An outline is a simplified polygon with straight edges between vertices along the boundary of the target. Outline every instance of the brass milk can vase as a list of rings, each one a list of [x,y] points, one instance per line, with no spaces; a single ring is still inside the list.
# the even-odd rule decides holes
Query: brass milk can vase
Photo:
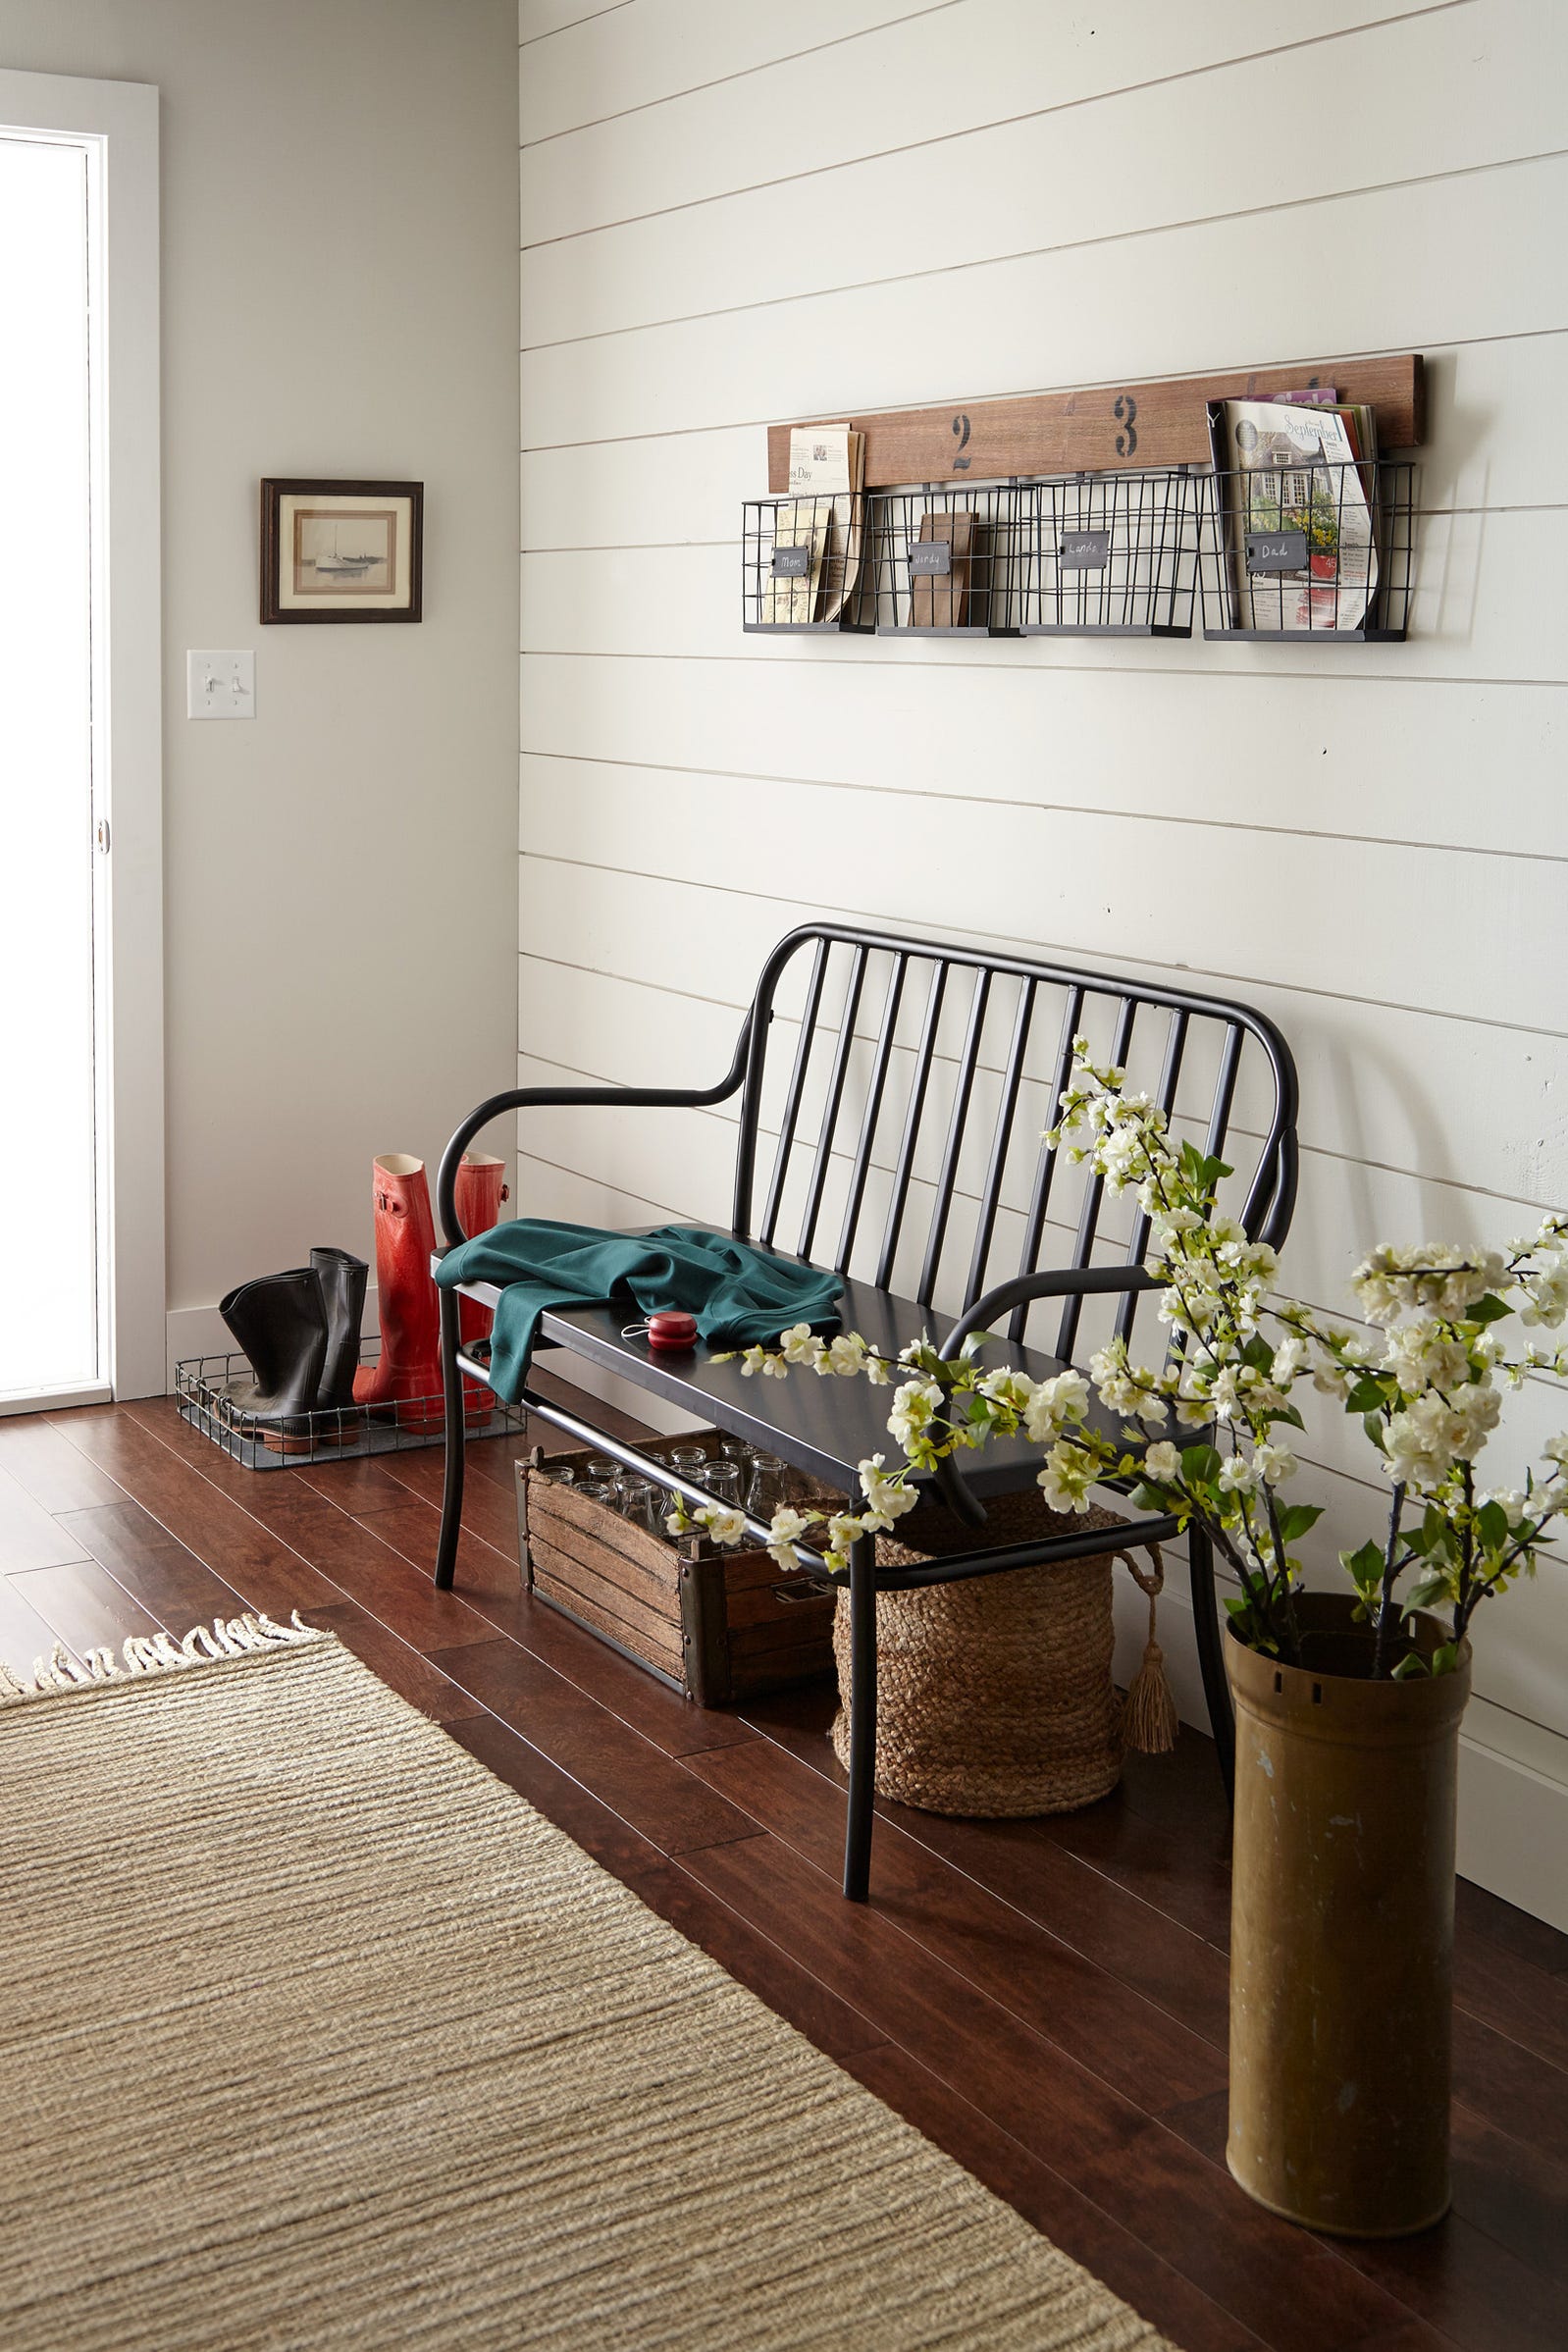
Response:
[[[1410,2234],[1437,2221],[1449,2206],[1448,2145],[1458,1729],[1470,1690],[1470,1646],[1462,1645],[1455,1671],[1395,1681],[1370,1679],[1371,1633],[1353,1622],[1351,1595],[1300,1594],[1302,1665],[1285,1665],[1227,1635],[1227,1667],[1237,1719],[1231,1948],[1228,2169],[1248,2193],[1272,2211],[1316,2230],[1365,2238]],[[1434,1618],[1412,1621],[1413,1641],[1428,1656],[1447,1633]]]

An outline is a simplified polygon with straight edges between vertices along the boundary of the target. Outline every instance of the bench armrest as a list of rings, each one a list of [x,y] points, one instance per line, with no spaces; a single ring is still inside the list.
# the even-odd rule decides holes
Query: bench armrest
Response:
[[[628,1108],[672,1107],[707,1107],[726,1100],[740,1089],[746,1075],[751,1026],[750,1015],[743,1026],[730,1069],[722,1079],[708,1088],[663,1088],[598,1086],[564,1086],[514,1088],[497,1094],[476,1107],[455,1129],[444,1152],[438,1176],[437,1205],[443,1240],[449,1248],[466,1239],[455,1209],[455,1182],[462,1157],[475,1136],[495,1119],[509,1111],[575,1105],[611,1105]]]
[[[956,1357],[970,1334],[987,1330],[993,1322],[1016,1307],[1042,1298],[1131,1293],[1161,1287],[1161,1280],[1139,1265],[1047,1271],[1018,1277],[991,1289],[974,1302],[954,1328],[940,1352],[946,1361]],[[937,1463],[936,1480],[945,1503],[969,1526],[983,1525],[987,1514],[961,1472],[955,1456],[950,1454]]]

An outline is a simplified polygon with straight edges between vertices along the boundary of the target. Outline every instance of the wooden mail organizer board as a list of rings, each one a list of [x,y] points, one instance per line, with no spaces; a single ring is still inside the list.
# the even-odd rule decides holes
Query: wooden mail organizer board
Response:
[[[1058,475],[1137,465],[1141,468],[1211,464],[1206,402],[1258,396],[1324,384],[1335,387],[1342,399],[1376,406],[1381,451],[1413,447],[1425,439],[1425,384],[1420,354],[1365,359],[1300,362],[1281,368],[1030,395],[980,403],[819,420],[847,423],[865,437],[864,486],[874,490],[904,484]],[[769,491],[776,494],[789,490],[790,423],[768,427]]]

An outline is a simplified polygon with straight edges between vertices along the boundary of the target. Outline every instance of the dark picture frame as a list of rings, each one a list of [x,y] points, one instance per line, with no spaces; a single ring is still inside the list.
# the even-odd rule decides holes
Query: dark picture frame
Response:
[[[423,483],[267,477],[260,485],[261,623],[419,622],[422,617]]]

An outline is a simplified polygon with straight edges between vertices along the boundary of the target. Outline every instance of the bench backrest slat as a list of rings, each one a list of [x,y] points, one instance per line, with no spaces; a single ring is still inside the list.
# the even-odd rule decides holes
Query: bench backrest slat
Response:
[[[820,937],[815,944],[807,996],[759,1237],[771,1245],[775,1233],[810,1052],[814,1039],[830,942]],[[757,1124],[753,1120],[748,1136],[743,1126],[743,1145],[755,1149]],[[738,1170],[737,1190],[743,1179]]]
[[[1104,1194],[1104,1179],[1092,1175],[1084,1184],[1079,1220],[1071,1264],[1081,1268],[1091,1263]],[[1124,1066],[1130,1049],[1137,1007],[1132,999],[1124,997],[1119,1005],[1110,1060],[1117,1067]],[[1071,1360],[1082,1312],[1082,1298],[1071,1295],[1063,1304],[1054,1353],[1063,1360]]]
[[[767,962],[754,1003],[732,1214],[736,1228],[782,1248],[781,1230],[794,1230],[795,1253],[918,1299],[941,1320],[1016,1272],[1143,1261],[1150,1222],[1132,1194],[1114,1196],[1085,1169],[1026,1138],[1055,1121],[1078,1033],[1088,1034],[1094,1058],[1118,1064],[1166,1110],[1174,1130],[1235,1165],[1240,1218],[1251,1235],[1279,1243],[1289,1224],[1296,1182],[1296,1080],[1289,1050],[1271,1021],[1247,1007],[1144,980],[1038,963],[1008,954],[821,922],[789,934]],[[1130,1339],[1140,1300],[1130,1295],[1112,1304],[1064,1301],[1048,1345],[1068,1361],[1116,1333]],[[759,1220],[754,1206],[759,1147],[776,1137]],[[1030,1338],[1028,1307],[1009,1317],[1009,1337]],[[910,1202],[918,1194],[920,1221],[911,1229]]]
[[[1032,977],[1020,986],[998,1110],[992,1136],[967,1284],[967,1295],[971,1299],[981,1294],[991,1247],[1038,986]]]
[[[867,950],[862,945],[853,951],[849,982],[822,1113],[815,1156],[811,1164],[796,1255],[811,1258],[824,1186],[831,1168],[833,1142],[851,1056],[856,1036],[856,1026],[867,964]]]
[[[1160,1080],[1155,1100],[1168,1115],[1174,1112],[1190,1016],[1183,1007],[1172,1012]],[[1151,1217],[1141,1207],[1134,1222],[1128,1258],[1141,1258],[1146,1249],[1151,1228]],[[1117,1336],[1125,1339],[1129,1336],[1137,1301],[1135,1295],[1129,1293],[1118,1310],[1115,1327]]]
[[[963,1146],[991,988],[992,972],[983,967],[976,970],[962,1055],[952,1096],[948,1126],[916,1294],[921,1305],[932,1302],[952,1207],[960,1152]]]
[[[907,1104],[906,1115],[891,1185],[887,1216],[874,1279],[878,1287],[889,1288],[901,1228],[945,999],[949,967],[945,961],[934,961]]]
[[[840,1269],[849,1264],[853,1251],[895,1038],[909,958],[901,954],[894,958],[853,1164],[835,1264]]]

